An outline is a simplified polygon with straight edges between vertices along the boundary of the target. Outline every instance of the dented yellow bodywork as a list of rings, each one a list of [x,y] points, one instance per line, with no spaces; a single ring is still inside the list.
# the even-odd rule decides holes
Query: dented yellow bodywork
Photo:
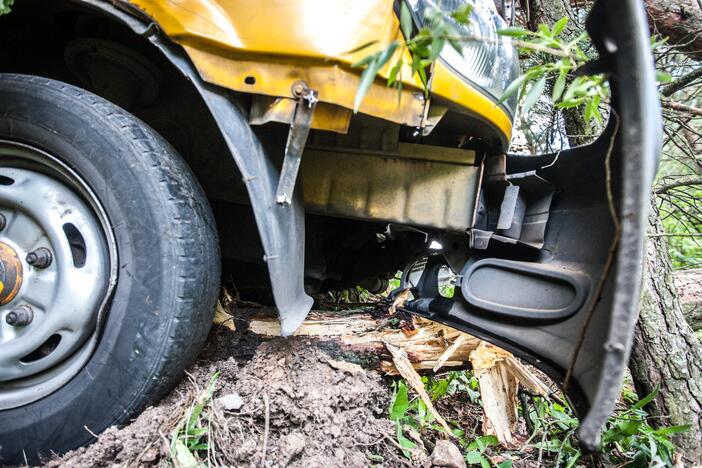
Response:
[[[342,132],[347,125],[362,71],[351,66],[354,62],[398,39],[403,40],[391,0],[118,0],[136,7],[152,18],[171,39],[183,46],[205,81],[238,91],[277,98],[292,98],[291,85],[300,79],[319,92],[319,100],[329,106],[326,112],[315,115],[312,127]],[[412,126],[425,126],[429,110],[418,78],[411,75],[409,67],[399,75],[404,85],[401,92],[385,86],[385,80],[390,70],[388,65],[369,90],[360,107],[360,112],[394,122]],[[503,108],[438,61],[432,81],[431,95],[443,98],[444,103],[477,114],[490,123],[507,141],[511,135],[512,121]],[[287,106],[279,102],[276,116]],[[354,50],[368,43],[374,44],[362,50]],[[407,51],[397,50],[397,54],[407,55]]]

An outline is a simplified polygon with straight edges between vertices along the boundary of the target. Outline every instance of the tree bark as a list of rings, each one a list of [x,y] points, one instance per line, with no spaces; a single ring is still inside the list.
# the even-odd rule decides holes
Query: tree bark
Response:
[[[674,280],[678,296],[686,321],[694,331],[698,331],[702,330],[702,269],[691,269],[687,270],[682,270],[674,272]]]
[[[657,33],[662,37],[669,37],[668,43],[676,45],[682,50],[690,53],[692,57],[698,60],[702,60],[702,32],[700,28],[702,24],[702,2],[695,0],[645,0],[646,9],[648,14],[649,24],[652,33]]]
[[[653,419],[653,423],[669,425],[691,424],[690,430],[674,436],[675,442],[688,462],[695,464],[702,462],[702,345],[686,322],[676,294],[666,237],[652,235],[647,242],[647,255],[642,284],[640,315],[635,334],[630,366],[635,388],[640,396],[644,396],[660,385],[660,390],[648,409],[651,415],[662,419]],[[649,233],[662,232],[660,217],[654,205],[650,219]]]

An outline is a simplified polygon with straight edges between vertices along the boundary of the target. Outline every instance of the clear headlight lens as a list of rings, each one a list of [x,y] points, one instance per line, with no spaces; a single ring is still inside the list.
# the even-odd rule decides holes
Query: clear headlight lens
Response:
[[[412,8],[415,19],[421,27],[428,14],[439,12],[446,21],[452,25],[459,35],[480,38],[484,40],[461,41],[461,48],[460,52],[447,43],[441,52],[440,59],[458,73],[498,101],[507,87],[520,74],[517,49],[510,43],[508,38],[498,35],[497,31],[508,26],[494,8],[493,0],[408,0],[408,4]],[[449,15],[460,7],[469,3],[473,7],[468,24],[459,24]],[[514,116],[519,98],[516,93],[504,101],[503,105],[510,115]]]

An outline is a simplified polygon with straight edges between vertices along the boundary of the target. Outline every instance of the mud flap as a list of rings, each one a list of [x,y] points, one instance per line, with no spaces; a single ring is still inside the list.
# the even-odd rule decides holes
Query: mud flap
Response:
[[[117,1],[113,4],[99,0],[80,0],[84,4],[89,5],[123,23],[137,34],[146,38],[191,82],[212,114],[233,159],[240,171],[250,199],[265,255],[263,259],[268,268],[274,299],[279,313],[282,336],[291,335],[305,319],[313,304],[313,299],[304,292],[304,251],[305,229],[304,206],[300,189],[295,190],[286,203],[282,204],[275,201],[281,170],[275,156],[284,152],[283,147],[269,147],[249,125],[246,111],[234,93],[204,81],[182,48],[158,33],[158,26],[137,10]],[[124,8],[128,13],[117,8]]]
[[[649,43],[649,35],[642,3],[637,0],[599,0],[593,7],[586,26],[601,56],[591,67],[608,74],[612,92],[612,110],[606,130],[593,144],[547,155],[533,157],[507,156],[504,160],[505,179],[535,177],[539,187],[531,209],[533,217],[527,218],[531,206],[527,195],[535,189],[523,184],[517,189],[505,190],[498,208],[521,221],[516,237],[504,215],[490,220],[473,237],[475,253],[460,273],[460,291],[453,300],[439,297],[435,281],[422,280],[415,300],[408,304],[409,309],[501,345],[548,373],[565,391],[581,419],[579,438],[584,449],[592,451],[598,447],[601,429],[614,406],[628,360],[638,308],[644,237],[652,184],[659,158],[662,126]],[[423,275],[433,275],[439,269],[427,267]],[[550,191],[540,180],[552,185],[552,197],[545,201]],[[543,207],[547,207],[547,222],[543,216]]]

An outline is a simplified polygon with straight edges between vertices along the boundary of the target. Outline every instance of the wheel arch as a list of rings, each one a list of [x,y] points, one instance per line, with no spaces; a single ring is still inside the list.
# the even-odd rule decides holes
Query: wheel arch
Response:
[[[247,97],[204,82],[184,51],[161,34],[157,24],[135,11],[126,11],[117,7],[115,3],[99,0],[51,0],[50,7],[64,6],[73,10],[90,12],[126,27],[132,36],[149,42],[151,50],[178,72],[194,93],[198,95],[212,120],[212,127],[220,140],[227,156],[217,163],[229,163],[232,185],[210,184],[198,169],[193,169],[208,195],[212,197],[213,185],[224,193],[231,191],[234,185],[241,188],[241,202],[251,205],[263,253],[262,259],[267,266],[274,298],[279,310],[283,334],[292,333],[303,320],[312,305],[312,299],[304,293],[304,209],[301,194],[296,192],[292,205],[282,206],[276,204],[274,199],[286,134],[281,127],[266,130],[266,137],[262,138],[260,129],[253,130],[248,124]],[[50,71],[51,63],[37,64],[34,74],[45,74]],[[31,28],[26,28],[27,41],[36,40]],[[201,155],[203,162],[212,163],[210,152]],[[224,171],[215,169],[208,173],[213,176],[220,175]],[[177,148],[175,142],[156,128],[159,133]],[[64,81],[69,77],[49,76]],[[193,159],[185,159],[193,167]],[[0,59],[0,67],[6,68]],[[190,109],[182,109],[186,114]]]

